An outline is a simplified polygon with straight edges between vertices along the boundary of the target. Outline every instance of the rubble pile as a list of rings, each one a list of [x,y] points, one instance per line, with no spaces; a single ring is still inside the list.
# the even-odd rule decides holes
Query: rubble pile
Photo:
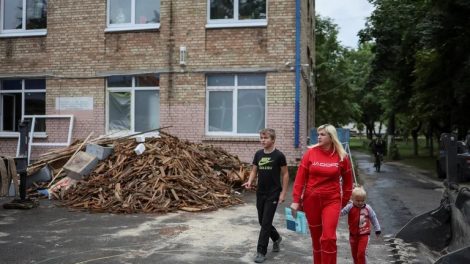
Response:
[[[89,210],[95,212],[128,213],[137,213],[166,212],[178,210],[191,211],[214,210],[218,208],[241,203],[242,201],[233,195],[233,187],[241,185],[248,177],[249,171],[246,165],[241,163],[238,158],[229,154],[220,148],[180,140],[176,137],[161,132],[159,138],[146,138],[143,152],[136,152],[136,148],[139,144],[134,138],[104,139],[93,142],[102,145],[112,145],[114,150],[112,155],[100,161],[88,176],[76,182],[74,186],[65,191],[54,193],[55,197],[63,200],[64,204],[72,208]],[[42,159],[31,166],[31,170],[41,164],[48,164],[56,170],[58,169],[49,163],[65,164],[80,144],[75,144],[62,152],[68,157],[61,157],[58,153],[46,155],[47,160]]]

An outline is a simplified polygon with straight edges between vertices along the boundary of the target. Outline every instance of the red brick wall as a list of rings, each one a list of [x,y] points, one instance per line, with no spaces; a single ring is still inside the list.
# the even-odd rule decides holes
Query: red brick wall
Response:
[[[290,163],[295,164],[305,146],[307,131],[306,87],[302,84],[300,149],[294,149],[294,115],[295,73],[284,63],[295,62],[295,1],[268,0],[268,27],[206,29],[207,0],[195,1],[185,0],[161,2],[161,27],[157,30],[106,33],[106,1],[84,0],[79,2],[70,0],[49,0],[47,37],[0,38],[0,75],[19,76],[30,73],[39,74],[48,74],[46,98],[46,114],[75,114],[73,138],[84,138],[93,131],[95,136],[105,133],[106,92],[104,75],[111,73],[160,72],[160,114],[161,126],[173,126],[167,130],[180,137],[198,142],[220,145],[246,161],[250,161],[255,150],[260,147],[257,139],[231,141],[223,138],[216,140],[204,135],[205,121],[206,73],[214,70],[240,72],[252,69],[267,68],[267,125],[278,131],[278,148],[284,151]],[[84,97],[93,97],[93,111],[60,111],[55,108],[56,97]],[[308,63],[304,49],[312,43],[307,40],[313,31],[303,24],[302,63]],[[187,65],[181,67],[178,63],[180,45],[187,48]],[[11,145],[10,139],[0,139],[0,147]],[[56,137],[56,131],[48,131],[50,138]]]

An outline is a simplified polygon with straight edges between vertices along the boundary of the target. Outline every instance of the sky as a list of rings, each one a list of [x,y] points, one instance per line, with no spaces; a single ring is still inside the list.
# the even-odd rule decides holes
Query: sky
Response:
[[[359,30],[364,28],[366,19],[370,15],[373,10],[373,6],[366,0],[315,0],[315,5],[316,13],[322,16],[330,17],[339,28],[338,40],[345,46],[356,48],[358,40],[357,33]]]

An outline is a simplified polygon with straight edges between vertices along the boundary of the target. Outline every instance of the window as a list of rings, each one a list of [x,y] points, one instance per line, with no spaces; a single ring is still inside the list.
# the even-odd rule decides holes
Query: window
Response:
[[[107,78],[108,103],[107,112],[107,132],[113,132],[121,131],[126,132],[142,132],[151,130],[159,127],[160,110],[159,79],[158,75],[153,74],[149,75],[125,76],[112,76]]]
[[[266,91],[266,87],[265,74],[240,74],[236,75],[223,74],[219,75],[207,75],[207,82],[206,111],[206,134],[211,135],[258,135],[259,130],[265,127]]]
[[[0,132],[18,132],[18,126],[22,120],[24,115],[45,115],[45,106],[46,84],[45,79],[29,79],[25,80],[17,79],[4,79],[0,81]],[[43,119],[36,120],[35,131],[45,132],[45,120]]]
[[[107,31],[135,30],[160,28],[160,0],[107,0]]]
[[[207,27],[233,27],[256,26],[267,26],[267,9],[266,0],[208,0],[208,23]]]
[[[47,32],[47,0],[0,0],[0,36],[18,36],[45,35]]]

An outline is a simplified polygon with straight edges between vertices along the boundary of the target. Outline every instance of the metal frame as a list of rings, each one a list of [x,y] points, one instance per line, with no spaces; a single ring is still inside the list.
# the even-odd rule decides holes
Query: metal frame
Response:
[[[28,165],[30,161],[30,159],[32,146],[48,146],[61,147],[61,146],[65,147],[71,145],[74,116],[72,115],[24,115],[23,118],[31,118],[32,120],[29,140],[28,147]],[[34,133],[34,129],[36,120],[36,118],[49,118],[53,119],[70,118],[70,121],[68,133],[67,142],[42,143],[37,142],[33,142]],[[18,140],[17,157],[19,153],[19,142]]]
[[[358,185],[357,178],[355,172],[354,163],[352,157],[352,155],[349,144],[348,142],[342,142],[342,144],[345,150],[349,157],[351,165],[352,175],[353,173],[354,182],[356,186]]]

